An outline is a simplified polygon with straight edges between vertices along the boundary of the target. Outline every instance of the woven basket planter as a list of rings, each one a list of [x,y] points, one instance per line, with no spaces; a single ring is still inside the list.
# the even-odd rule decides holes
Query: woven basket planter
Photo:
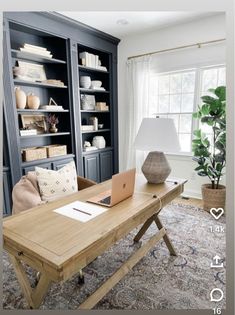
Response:
[[[211,188],[211,184],[205,184],[203,185],[202,186],[202,193],[203,205],[203,209],[209,212],[211,208],[222,208],[225,210],[226,191],[226,187],[220,184],[218,189],[213,189]]]

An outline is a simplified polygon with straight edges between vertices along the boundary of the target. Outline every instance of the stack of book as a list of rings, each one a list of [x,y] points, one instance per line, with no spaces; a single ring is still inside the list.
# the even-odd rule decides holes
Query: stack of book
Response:
[[[25,130],[20,130],[20,136],[26,136],[37,135],[37,130],[35,129],[23,129]]]
[[[60,81],[62,80],[52,79],[49,79],[41,81],[42,83],[58,86],[64,86],[64,82]]]
[[[101,62],[98,55],[93,54],[86,52],[83,52],[79,53],[79,58],[81,59],[83,67],[84,66],[98,69],[100,70],[107,71],[107,69],[106,67],[101,65]]]
[[[94,146],[89,146],[91,147],[85,147],[84,150],[86,152],[98,150],[98,148]]]
[[[23,47],[23,49],[21,46],[20,51],[34,54],[42,56],[47,58],[51,58],[54,56],[51,53],[51,51],[48,51],[47,48],[42,47],[38,46],[25,43]]]
[[[105,102],[96,102],[95,109],[95,110],[102,111],[108,111],[109,110],[109,106],[105,104],[107,103]]]

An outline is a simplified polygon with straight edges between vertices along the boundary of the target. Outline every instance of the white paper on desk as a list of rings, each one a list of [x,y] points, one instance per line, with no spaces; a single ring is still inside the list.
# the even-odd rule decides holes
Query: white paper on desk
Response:
[[[68,217],[82,222],[86,222],[90,220],[104,212],[107,211],[107,208],[89,203],[78,201],[74,202],[66,205],[60,208],[53,210],[53,211],[57,213]],[[80,212],[76,210],[73,210],[73,208],[89,213],[90,215]]]

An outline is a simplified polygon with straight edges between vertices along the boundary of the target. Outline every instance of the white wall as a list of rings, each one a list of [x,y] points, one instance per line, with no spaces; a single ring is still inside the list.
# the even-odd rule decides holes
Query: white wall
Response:
[[[128,57],[134,55],[185,45],[227,37],[226,36],[225,14],[218,15],[183,24],[176,25],[172,27],[165,28],[157,31],[136,35],[128,36],[122,39],[118,48],[118,85],[119,121],[119,157],[120,171],[124,169],[124,143],[126,135],[126,126],[127,124],[125,112],[128,105],[127,98],[126,63]],[[207,182],[209,180],[200,177],[195,174],[194,173],[195,164],[190,157],[167,156],[172,168],[172,176],[187,178],[188,182],[185,188],[185,194],[190,196],[199,197],[201,196],[200,188],[202,183]]]

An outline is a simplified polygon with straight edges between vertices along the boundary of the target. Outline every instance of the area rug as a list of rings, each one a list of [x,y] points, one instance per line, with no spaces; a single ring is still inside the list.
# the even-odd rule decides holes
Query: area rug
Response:
[[[160,217],[165,226],[178,254],[177,257],[170,256],[164,242],[158,243],[93,309],[116,309],[160,310],[167,309],[211,309],[216,306],[224,308],[226,299],[225,288],[225,233],[210,231],[219,225],[225,228],[225,220],[223,216],[217,221],[208,213],[201,209],[180,204],[171,204],[162,210]],[[76,276],[62,284],[53,283],[39,309],[59,309],[63,310],[74,309],[102,284],[121,264],[130,254],[138,248],[138,244],[133,245],[133,238],[139,229],[135,229],[123,239],[84,269],[85,279],[85,284],[80,285]],[[27,309],[28,306],[24,298],[7,254],[3,252],[3,309]],[[224,291],[224,298],[218,303],[210,301],[210,293],[215,287]],[[223,260],[224,268],[217,269],[210,267],[213,258],[217,253]],[[143,242],[156,232],[156,225],[152,224],[143,238]],[[27,268],[27,272],[32,282],[36,273],[31,268]]]

